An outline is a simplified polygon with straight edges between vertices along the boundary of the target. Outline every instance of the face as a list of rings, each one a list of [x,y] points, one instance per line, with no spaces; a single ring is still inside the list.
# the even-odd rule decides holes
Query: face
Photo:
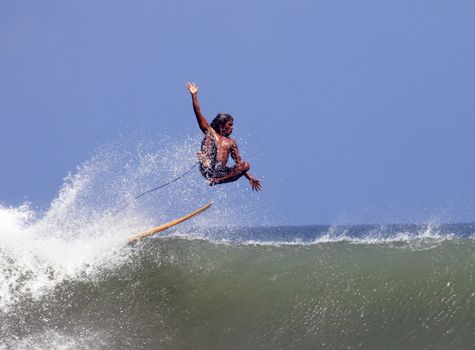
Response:
[[[222,128],[222,134],[227,137],[231,135],[233,130],[233,120],[228,120],[224,125]]]

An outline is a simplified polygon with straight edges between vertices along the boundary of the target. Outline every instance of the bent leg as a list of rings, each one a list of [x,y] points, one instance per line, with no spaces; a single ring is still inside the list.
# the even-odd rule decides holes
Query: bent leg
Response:
[[[223,176],[210,179],[210,185],[213,185],[226,183],[233,182],[237,180],[241,177],[248,171],[249,171],[250,167],[249,163],[245,162],[241,162],[241,163],[235,165],[234,167],[230,168],[230,170],[227,174]]]

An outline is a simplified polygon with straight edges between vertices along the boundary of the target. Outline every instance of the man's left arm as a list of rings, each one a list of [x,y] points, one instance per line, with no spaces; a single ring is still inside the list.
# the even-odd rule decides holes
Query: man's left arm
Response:
[[[250,182],[251,188],[255,191],[260,191],[262,188],[261,181],[255,178],[251,175],[249,171],[245,171],[244,175],[248,180]],[[233,139],[233,144],[231,148],[231,156],[237,165],[238,164],[242,162],[242,160],[240,156],[237,144]]]
[[[240,156],[237,144],[233,139],[232,141],[232,145],[230,151],[232,159],[234,160],[236,164],[238,164],[242,162],[241,156]]]

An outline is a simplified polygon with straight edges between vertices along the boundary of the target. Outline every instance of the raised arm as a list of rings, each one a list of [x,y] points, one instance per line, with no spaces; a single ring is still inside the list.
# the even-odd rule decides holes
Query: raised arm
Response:
[[[197,96],[198,90],[198,86],[195,84],[190,82],[186,84],[186,88],[188,89],[191,94],[192,98],[193,108],[198,124],[203,133],[205,133],[209,130],[211,129],[211,128],[203,114],[201,112]]]

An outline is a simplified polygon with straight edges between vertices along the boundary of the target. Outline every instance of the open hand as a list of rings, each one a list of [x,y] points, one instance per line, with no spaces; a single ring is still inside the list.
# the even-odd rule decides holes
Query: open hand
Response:
[[[252,190],[256,191],[260,191],[262,188],[261,181],[254,178],[250,178],[252,179],[248,179],[251,186]]]
[[[189,82],[187,83],[186,84],[186,88],[191,92],[189,93],[194,94],[198,92],[198,87],[195,83]]]

